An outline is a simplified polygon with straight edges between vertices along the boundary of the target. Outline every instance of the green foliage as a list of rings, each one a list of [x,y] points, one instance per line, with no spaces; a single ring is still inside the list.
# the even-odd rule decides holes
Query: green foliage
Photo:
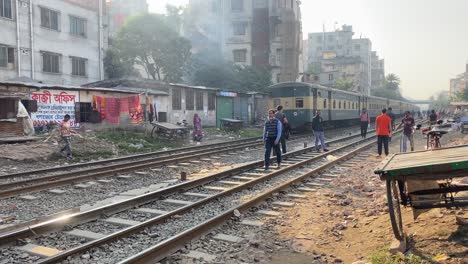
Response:
[[[370,257],[369,258],[372,264],[425,264],[430,262],[424,260],[420,257],[413,254],[404,255],[400,253],[399,253],[395,255],[390,254],[388,250],[389,250],[388,247],[384,247],[378,249],[371,253]]]
[[[371,93],[374,96],[397,100],[405,100],[402,96],[400,92],[400,84],[401,82],[399,77],[395,74],[392,73],[387,75],[384,81],[383,86],[377,89],[372,90]]]
[[[105,72],[108,78],[112,79],[115,78],[119,78],[127,76],[134,76],[139,77],[139,73],[133,68],[133,64],[132,60],[128,60],[120,55],[119,51],[113,48],[109,48],[106,52],[103,63]]]
[[[265,91],[266,88],[272,84],[270,72],[266,69],[257,68],[250,66],[242,66],[229,62],[223,60],[219,51],[214,50],[210,52],[203,51],[193,57],[191,82],[195,85],[200,85],[210,87],[215,87],[229,90],[242,91],[255,91],[260,92]]]
[[[429,109],[441,109],[446,108],[448,107],[450,103],[450,99],[449,98],[446,94],[441,92],[434,96],[431,96],[430,98],[431,104],[429,105]]]
[[[182,144],[173,140],[169,140],[161,138],[153,138],[148,135],[147,137],[142,133],[122,131],[114,132],[104,132],[98,133],[97,137],[108,141],[113,143],[117,148],[120,154],[127,154],[149,152],[162,150],[164,148],[173,148],[180,147]]]
[[[308,66],[308,68],[307,73],[315,75],[317,75],[321,73],[321,68],[320,63],[310,63]]]
[[[121,60],[132,65],[136,64],[142,66],[153,79],[162,80],[169,82],[180,82],[184,74],[191,55],[190,51],[191,45],[187,39],[181,37],[168,23],[166,16],[154,14],[144,14],[130,18],[124,26],[120,30],[115,41],[115,48],[120,56]]]
[[[466,90],[456,92],[454,98],[452,98],[452,101],[456,102],[463,101],[468,101],[468,89],[464,89]]]
[[[351,91],[353,87],[354,83],[353,81],[346,79],[345,79],[339,78],[341,79],[337,79],[335,83],[335,87],[334,88],[346,91]]]

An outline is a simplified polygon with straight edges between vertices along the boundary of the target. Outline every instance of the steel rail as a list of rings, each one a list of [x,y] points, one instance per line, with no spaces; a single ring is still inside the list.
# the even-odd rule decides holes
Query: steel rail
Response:
[[[264,192],[239,205],[227,210],[221,214],[183,232],[161,242],[137,254],[119,262],[119,264],[140,263],[153,263],[161,260],[183,247],[187,242],[200,236],[227,221],[234,215],[234,211],[237,210],[243,212],[264,201],[273,194],[289,188],[293,185],[326,169],[336,164],[337,163],[350,158],[359,151],[367,148],[376,143],[370,142],[344,155],[333,161],[330,161],[312,170],[292,179],[291,179],[280,185]],[[368,141],[366,139],[362,141]]]
[[[196,179],[171,186],[116,203],[103,206],[98,208],[83,212],[72,214],[55,219],[47,219],[47,221],[42,222],[26,227],[20,226],[20,228],[13,231],[9,231],[0,235],[0,245],[6,244],[16,240],[61,229],[66,225],[75,224],[97,219],[102,215],[109,215],[158,200],[163,197],[207,184],[219,179],[244,172],[263,165],[263,160],[257,160],[235,168],[220,172]],[[308,151],[312,151],[316,148],[312,146],[307,148],[294,151],[286,154],[285,159]],[[357,135],[340,138],[329,142],[335,143],[355,138]],[[325,154],[333,153],[333,150]],[[316,157],[323,157],[324,154]]]
[[[173,216],[183,214],[223,197],[250,187],[256,184],[263,182],[276,176],[298,168],[318,159],[320,159],[327,155],[338,152],[355,145],[369,140],[373,137],[367,138],[369,139],[354,142],[306,160],[298,162],[287,167],[283,168],[242,184],[200,200],[192,204],[181,207],[166,214],[153,218],[142,223],[116,232],[104,237],[65,251],[53,256],[38,262],[42,264],[50,263],[54,263],[65,259],[69,256],[73,255],[103,244],[108,243],[123,237],[126,237],[137,232],[141,231],[150,226],[163,223]],[[333,162],[321,166],[322,169],[337,163]],[[305,150],[298,150],[297,153],[304,153]],[[310,151],[315,147],[311,147],[306,150]],[[369,143],[364,146],[367,147]]]
[[[114,162],[119,162],[127,160],[149,157],[154,156],[161,156],[170,155],[174,153],[185,151],[199,150],[207,148],[211,148],[214,146],[220,146],[246,142],[245,143],[252,141],[253,142],[261,140],[258,136],[253,138],[243,139],[216,143],[212,143],[204,145],[178,148],[164,151],[159,151],[126,156],[83,163],[71,164],[71,165],[49,168],[40,169],[31,171],[20,172],[11,174],[0,175],[0,180],[4,179],[27,176],[32,174],[49,173],[51,172],[68,170],[85,166],[97,165]]]

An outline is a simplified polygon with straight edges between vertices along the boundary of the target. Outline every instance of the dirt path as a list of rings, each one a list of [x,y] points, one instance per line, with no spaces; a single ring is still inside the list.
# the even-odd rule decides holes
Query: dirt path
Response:
[[[269,263],[279,264],[284,263],[369,263],[429,263],[437,260],[441,263],[468,263],[468,226],[457,225],[455,217],[468,218],[467,210],[458,210],[434,209],[420,216],[414,222],[411,209],[403,209],[403,216],[405,225],[404,229],[410,238],[409,244],[411,248],[406,257],[390,258],[387,253],[387,249],[393,237],[386,206],[385,184],[372,172],[380,160],[374,157],[369,157],[361,166],[348,171],[332,183],[333,188],[323,188],[317,192],[308,194],[307,202],[300,202],[294,208],[284,210],[281,223],[275,225],[271,232],[273,236],[267,233],[265,239],[276,239],[280,241],[289,241],[290,247],[274,253]],[[468,144],[468,137],[464,137],[459,133],[454,132],[441,140],[446,147],[449,140],[452,145]],[[414,136],[416,141],[416,150],[422,150],[426,140],[419,134]],[[399,140],[394,139],[391,145],[391,153],[399,152]]]

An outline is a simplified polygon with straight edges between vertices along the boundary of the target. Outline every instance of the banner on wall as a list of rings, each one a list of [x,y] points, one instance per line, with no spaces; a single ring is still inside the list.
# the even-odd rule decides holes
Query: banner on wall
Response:
[[[47,125],[50,122],[56,123],[60,123],[63,119],[66,114],[70,115],[71,119],[70,118],[71,127],[78,128],[80,123],[75,120],[75,103],[79,103],[79,91],[47,90],[40,90],[31,94],[31,100],[36,100],[38,108],[36,113],[31,113],[31,117],[33,121],[34,127],[39,127]]]

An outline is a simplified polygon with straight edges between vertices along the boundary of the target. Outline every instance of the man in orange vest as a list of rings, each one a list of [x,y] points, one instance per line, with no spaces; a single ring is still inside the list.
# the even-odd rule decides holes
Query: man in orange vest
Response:
[[[390,154],[389,153],[389,146],[388,148],[389,137],[391,137],[392,133],[392,121],[390,117],[386,114],[387,110],[385,109],[386,108],[382,109],[382,114],[377,117],[376,120],[376,130],[378,149],[378,157],[381,157],[382,151],[382,145],[384,146],[385,154],[386,155]]]

